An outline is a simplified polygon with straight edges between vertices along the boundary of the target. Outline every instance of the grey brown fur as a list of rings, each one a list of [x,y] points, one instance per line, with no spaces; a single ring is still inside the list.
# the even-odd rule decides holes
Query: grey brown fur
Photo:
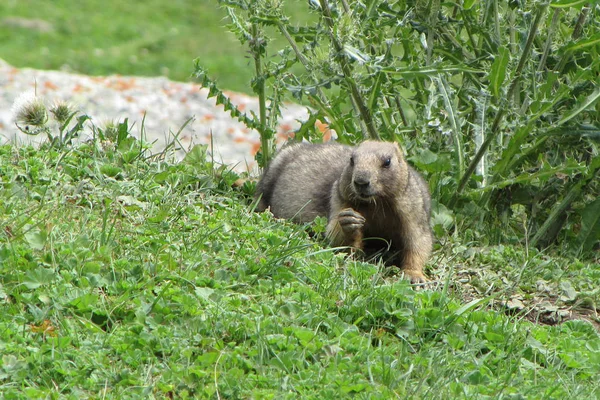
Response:
[[[414,282],[426,282],[422,269],[431,253],[433,239],[429,224],[430,216],[430,198],[428,186],[419,174],[407,164],[397,143],[366,141],[356,147],[333,144],[293,144],[282,149],[272,161],[259,182],[256,193],[258,212],[269,208],[276,217],[291,219],[297,222],[310,222],[317,216],[328,217],[327,235],[333,246],[350,246],[372,254],[384,249],[392,257],[389,261],[401,267],[404,274]]]

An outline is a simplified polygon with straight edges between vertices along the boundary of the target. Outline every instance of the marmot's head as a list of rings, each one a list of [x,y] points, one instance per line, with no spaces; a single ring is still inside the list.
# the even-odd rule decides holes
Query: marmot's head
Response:
[[[393,200],[405,184],[407,177],[407,166],[401,151],[396,143],[371,141],[365,141],[354,149],[340,180],[340,188],[345,198],[353,202],[366,203],[376,203],[382,200]]]

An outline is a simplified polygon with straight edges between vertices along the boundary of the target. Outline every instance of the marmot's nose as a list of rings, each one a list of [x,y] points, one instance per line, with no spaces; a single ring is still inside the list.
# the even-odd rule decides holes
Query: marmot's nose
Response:
[[[367,190],[369,188],[370,184],[370,180],[366,177],[361,176],[357,176],[356,178],[355,176],[354,182],[353,182],[356,188],[359,192],[363,192]]]

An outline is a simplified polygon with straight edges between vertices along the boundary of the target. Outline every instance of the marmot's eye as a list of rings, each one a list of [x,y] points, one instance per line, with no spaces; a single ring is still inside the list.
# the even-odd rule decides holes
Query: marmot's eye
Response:
[[[354,158],[355,157],[351,156],[350,161],[350,166],[353,167],[354,165]]]
[[[383,163],[383,167],[385,168],[389,168],[391,164],[391,157],[390,159],[389,157],[385,159]]]

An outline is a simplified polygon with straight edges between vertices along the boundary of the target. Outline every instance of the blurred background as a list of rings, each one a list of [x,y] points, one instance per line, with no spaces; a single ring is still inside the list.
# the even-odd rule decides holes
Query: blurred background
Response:
[[[125,2],[120,0],[1,0],[0,5],[0,58],[18,68],[52,69],[91,75],[111,75],[164,76],[176,81],[191,81],[195,58],[200,58],[202,64],[222,88],[248,93],[252,92],[249,84],[254,68],[248,68],[249,59],[236,37],[225,28],[225,11],[220,8],[217,0],[130,0]],[[301,21],[306,18],[310,18],[306,0],[290,0],[285,2],[287,11]]]

